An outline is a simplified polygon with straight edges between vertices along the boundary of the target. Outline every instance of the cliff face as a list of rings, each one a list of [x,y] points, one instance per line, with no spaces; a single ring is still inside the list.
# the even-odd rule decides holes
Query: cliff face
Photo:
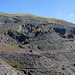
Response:
[[[21,14],[12,14],[14,15],[6,14],[4,15],[0,14],[0,34],[1,32],[0,37],[0,42],[9,44],[13,44],[16,43],[14,44],[23,43],[27,37],[28,40],[29,38],[31,45],[30,43],[30,47],[33,43],[33,45],[38,45],[38,43],[44,47],[45,47],[46,44],[46,49],[44,48],[46,50],[61,49],[62,49],[66,48],[63,44],[64,39],[74,39],[75,37],[75,28],[74,24],[61,20],[55,19],[44,18],[36,16],[30,15],[24,15],[24,16]],[[18,15],[22,15],[23,16],[18,16]],[[40,43],[43,42],[43,44]],[[59,48],[56,47],[60,46],[59,47]],[[53,46],[54,44],[54,48]],[[62,45],[62,48],[61,47]]]
[[[70,48],[70,46],[69,44],[66,48],[66,44],[65,40],[67,39],[71,40],[75,38],[75,28],[74,24],[61,20],[55,19],[44,18],[36,16],[30,15],[19,16],[15,14],[13,16],[9,14],[10,15],[6,14],[8,15],[2,15],[1,13],[0,18],[0,42],[2,43],[13,44],[17,44],[21,43],[24,44],[26,38],[31,41],[30,42],[29,45],[31,46],[29,47],[35,50],[38,50],[37,46],[40,45],[42,46],[44,50],[61,50],[69,48],[68,49]]]
[[[74,63],[75,57],[75,25],[71,23],[62,20],[51,18],[46,18],[32,15],[26,14],[28,15],[22,14],[6,14],[1,13],[0,16],[0,45],[1,45],[0,50],[0,56],[5,59],[11,61],[13,63],[17,62],[16,61],[20,64],[20,69],[21,67],[25,74],[32,75],[47,75],[51,74],[64,75],[62,74],[66,75],[73,74],[74,66],[73,66],[75,62]],[[21,44],[25,47],[24,50],[23,50],[17,45]],[[14,45],[16,45],[15,50],[14,49]],[[10,45],[12,45],[12,48],[10,48]],[[2,46],[1,44],[6,44]],[[13,50],[9,50],[9,48],[11,49]],[[65,64],[68,63],[67,65]],[[70,73],[69,71],[70,69]]]

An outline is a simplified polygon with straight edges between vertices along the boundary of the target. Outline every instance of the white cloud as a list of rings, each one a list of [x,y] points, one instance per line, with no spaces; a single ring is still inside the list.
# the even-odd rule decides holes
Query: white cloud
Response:
[[[74,14],[70,14],[70,17],[74,17],[75,15]]]

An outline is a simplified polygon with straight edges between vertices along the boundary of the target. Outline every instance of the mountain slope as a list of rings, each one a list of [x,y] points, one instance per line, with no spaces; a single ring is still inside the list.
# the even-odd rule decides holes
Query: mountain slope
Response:
[[[0,29],[1,37],[0,35],[1,41],[1,42],[10,43],[21,43],[25,42],[26,37],[28,40],[29,38],[31,45],[30,43],[30,48],[32,45],[37,45],[35,46],[36,47],[39,45],[42,45],[45,51],[46,50],[55,50],[55,49],[57,50],[66,49],[65,42],[64,43],[64,38],[73,39],[74,39],[75,35],[75,31],[74,24],[67,22],[63,20],[48,18],[41,17],[33,15],[27,14],[11,14],[1,13],[0,16]],[[36,49],[36,48],[34,48],[34,46],[33,47],[33,49]],[[35,38],[35,42],[34,40]],[[43,45],[42,43],[43,41]]]
[[[52,18],[47,18],[33,15],[29,14],[8,14],[0,12],[0,47],[0,56],[3,58],[8,60],[13,63],[17,61],[20,65],[20,67],[24,72],[26,74],[33,75],[37,74],[38,75],[47,75],[55,73],[57,73],[57,75],[68,75],[73,73],[75,60],[75,24],[67,22],[66,21]],[[72,69],[69,73],[69,71],[72,67]],[[53,68],[50,67],[53,66]],[[47,61],[50,60],[52,61]]]

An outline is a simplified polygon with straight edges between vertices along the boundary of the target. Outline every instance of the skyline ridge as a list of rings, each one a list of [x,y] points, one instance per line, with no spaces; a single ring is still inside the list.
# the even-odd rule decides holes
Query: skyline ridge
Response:
[[[75,24],[75,23],[67,21],[63,19],[53,18],[42,16],[31,14],[18,13],[10,13],[10,14],[5,12],[1,12],[0,10],[0,14],[3,14],[4,16],[4,14],[12,16],[24,16],[28,15],[29,16],[30,15],[31,16],[43,18],[52,19],[60,20],[64,21]]]

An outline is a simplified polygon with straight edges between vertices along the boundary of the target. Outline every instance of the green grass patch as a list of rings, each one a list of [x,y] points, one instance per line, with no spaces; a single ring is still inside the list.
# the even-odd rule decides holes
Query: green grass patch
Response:
[[[36,47],[42,51],[44,51],[42,47],[42,46],[41,47],[40,45]]]
[[[20,48],[24,49],[26,48],[22,45],[19,45]]]
[[[25,41],[25,45],[26,44],[30,43],[30,39],[29,41],[26,37]]]
[[[19,63],[17,61],[15,64],[15,68],[19,68]]]

